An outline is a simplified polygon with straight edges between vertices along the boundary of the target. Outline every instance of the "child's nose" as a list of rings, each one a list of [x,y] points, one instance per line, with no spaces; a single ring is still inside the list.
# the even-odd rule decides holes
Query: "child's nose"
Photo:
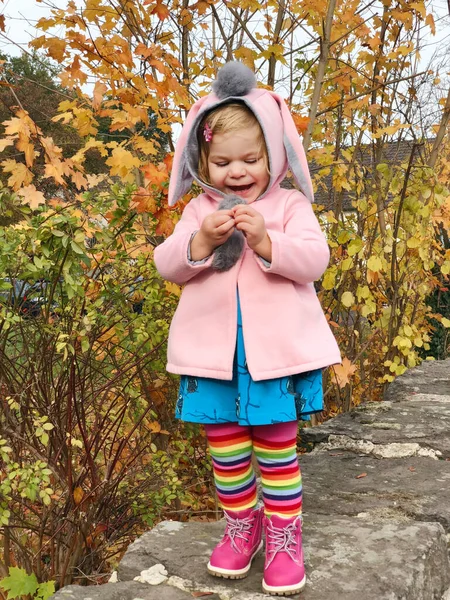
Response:
[[[236,178],[240,177],[245,176],[246,172],[245,167],[243,164],[233,163],[231,163],[229,172],[230,176]]]

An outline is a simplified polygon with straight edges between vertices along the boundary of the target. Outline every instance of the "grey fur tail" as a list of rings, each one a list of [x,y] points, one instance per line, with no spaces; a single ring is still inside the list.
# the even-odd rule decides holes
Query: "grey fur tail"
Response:
[[[212,268],[217,271],[226,271],[232,268],[238,261],[243,251],[245,238],[242,232],[235,230],[225,243],[215,249],[212,264]],[[239,204],[246,204],[246,201],[238,196],[234,195],[227,195],[220,203],[217,210],[227,210]]]

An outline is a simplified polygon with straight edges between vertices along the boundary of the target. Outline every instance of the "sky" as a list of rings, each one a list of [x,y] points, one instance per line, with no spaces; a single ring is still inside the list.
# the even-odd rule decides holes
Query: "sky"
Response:
[[[35,25],[41,17],[50,16],[50,4],[61,8],[67,5],[68,0],[20,0],[0,0],[0,14],[4,14],[6,30],[4,36],[0,31],[0,50],[11,55],[19,55],[22,48],[26,48],[30,40],[43,33],[35,31]],[[426,66],[436,48],[439,47],[446,67],[448,66],[448,57],[450,53],[450,19],[448,15],[449,11],[447,0],[430,0],[427,4],[431,5],[435,16],[437,35],[433,37],[429,34],[427,46],[421,51],[422,63]],[[84,0],[75,0],[77,4],[82,4]],[[58,30],[55,30],[54,34],[58,36]],[[64,32],[61,27],[61,34]]]
[[[0,50],[9,54],[19,55],[21,47],[26,47],[28,42],[39,34],[36,33],[34,26],[40,18],[50,14],[50,3],[54,6],[63,7],[66,5],[68,0],[33,0],[3,0],[3,3],[0,2],[0,14],[4,14],[6,18],[6,35],[11,41],[6,40],[5,37],[0,37]],[[437,36],[434,38],[430,35],[430,45],[427,50],[424,59],[427,55],[431,55],[435,46],[446,39],[447,41],[447,49],[450,45],[450,30],[449,19],[445,18],[437,21]],[[448,15],[448,5],[447,0],[431,0],[431,4],[436,18],[442,17]]]

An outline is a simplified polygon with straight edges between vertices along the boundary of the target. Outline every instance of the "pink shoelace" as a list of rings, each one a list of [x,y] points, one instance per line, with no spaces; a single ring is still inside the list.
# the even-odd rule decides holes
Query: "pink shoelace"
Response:
[[[279,552],[286,552],[294,562],[298,562],[297,549],[297,543],[296,534],[299,526],[298,522],[291,523],[283,528],[278,528],[269,522],[267,526],[266,535],[266,544],[268,548],[268,560],[266,568],[269,566]]]
[[[254,515],[241,519],[231,517],[229,514],[225,513],[227,524],[225,534],[226,537],[227,535],[230,539],[232,548],[237,552],[241,552],[235,541],[235,538],[242,539],[247,542],[255,519]]]

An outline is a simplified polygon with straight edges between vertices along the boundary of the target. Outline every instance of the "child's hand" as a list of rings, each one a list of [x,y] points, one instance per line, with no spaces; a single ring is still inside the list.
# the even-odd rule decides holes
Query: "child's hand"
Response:
[[[223,244],[232,234],[234,230],[235,224],[234,218],[232,210],[222,210],[216,211],[205,217],[199,230],[192,240],[191,245],[191,258],[195,261],[204,259],[213,252],[215,248]]]
[[[248,246],[255,252],[270,262],[271,262],[271,242],[266,229],[264,217],[250,205],[238,205],[233,208],[236,229],[243,232],[246,237]]]

